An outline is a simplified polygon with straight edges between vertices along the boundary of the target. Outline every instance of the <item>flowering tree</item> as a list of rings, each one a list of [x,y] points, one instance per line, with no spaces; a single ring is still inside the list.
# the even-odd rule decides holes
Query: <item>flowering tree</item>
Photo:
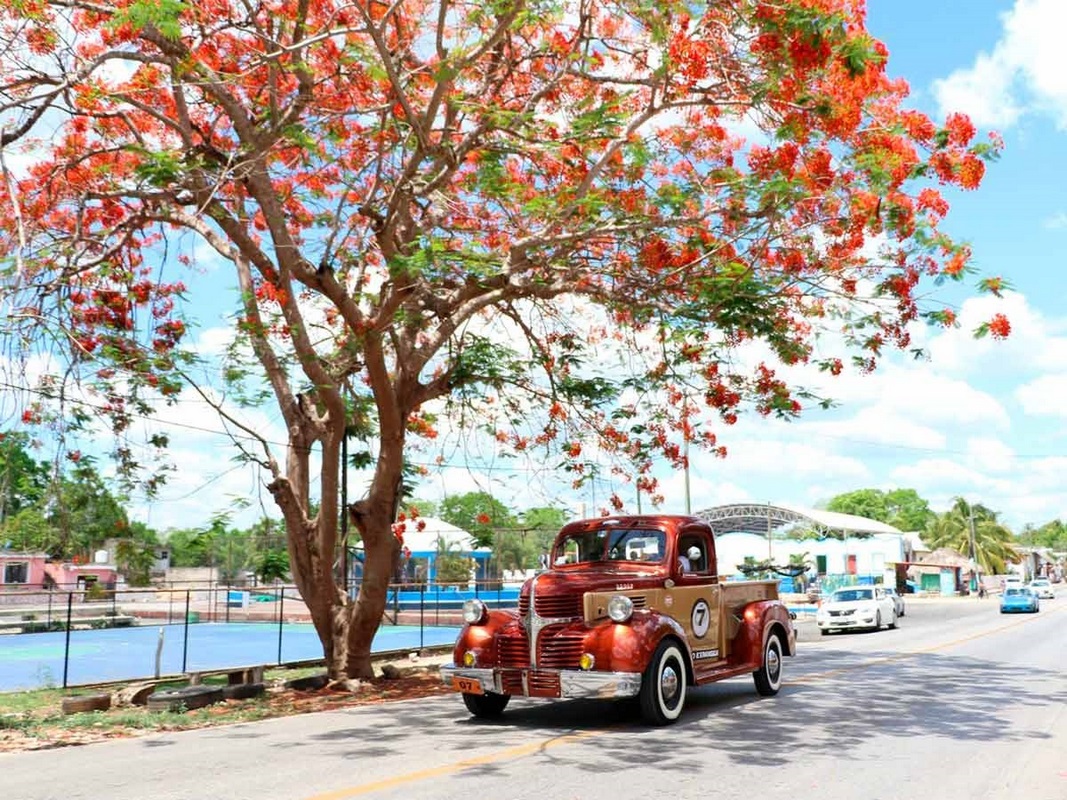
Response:
[[[588,475],[582,446],[627,458],[642,492],[657,494],[648,466],[654,456],[684,464],[689,443],[724,451],[715,432],[750,406],[762,414],[797,415],[806,394],[783,380],[781,366],[811,363],[834,375],[846,368],[872,369],[884,348],[909,346],[910,323],[954,324],[951,310],[920,305],[922,286],[967,275],[969,252],[937,229],[948,209],[939,186],[977,187],[999,142],[976,142],[972,123],[956,114],[940,125],[904,106],[908,85],[886,76],[886,49],[866,32],[861,0],[727,0],[708,5],[632,0],[353,0],[197,0],[17,0],[0,11],[6,45],[0,53],[0,116],[5,179],[0,195],[9,342],[58,366],[23,412],[26,423],[38,422],[75,377],[99,393],[116,431],[150,408],[151,391],[171,398],[183,386],[183,294],[171,245],[192,233],[234,269],[240,286],[231,377],[249,376],[241,355],[250,356],[283,417],[289,438],[283,455],[265,440],[247,453],[269,470],[269,489],[285,518],[293,576],[308,604],[333,677],[369,675],[369,651],[399,547],[397,521],[407,449],[443,416],[481,426],[503,446],[521,450],[558,445],[578,481]],[[346,430],[366,433],[374,445],[370,489],[346,509],[365,545],[365,579],[354,603],[336,584],[332,568],[339,532],[339,461]],[[998,315],[977,332],[1007,335],[1009,323]],[[816,334],[833,331],[836,352],[816,350]],[[750,365],[743,357],[755,344],[765,355]]]

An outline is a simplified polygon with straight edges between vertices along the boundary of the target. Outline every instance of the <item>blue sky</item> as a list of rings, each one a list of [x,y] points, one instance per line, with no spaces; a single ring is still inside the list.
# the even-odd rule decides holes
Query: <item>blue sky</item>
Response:
[[[816,506],[838,493],[866,487],[912,487],[941,510],[957,495],[989,504],[1013,527],[1067,516],[1063,477],[1067,469],[1067,311],[1067,270],[1063,269],[1067,247],[1067,51],[1061,40],[1067,25],[1067,4],[1060,0],[969,0],[965,3],[910,0],[870,0],[868,27],[890,50],[890,72],[910,80],[913,105],[940,119],[949,111],[967,111],[982,131],[996,130],[1005,138],[1005,150],[977,193],[951,193],[947,232],[972,244],[977,267],[984,273],[1004,275],[1015,289],[1001,301],[968,298],[956,291],[943,297],[960,305],[961,330],[917,330],[931,357],[920,363],[892,354],[874,376],[844,376],[824,386],[840,405],[831,411],[810,410],[801,421],[788,424],[748,417],[724,433],[730,456],[724,461],[695,455],[690,475],[691,509],[738,500]],[[136,514],[158,528],[200,524],[234,498],[250,499],[254,506],[239,519],[274,511],[259,474],[231,464],[226,439],[189,430],[174,441],[180,469],[153,504],[139,506]],[[611,491],[633,491],[603,481],[577,495],[545,470],[503,468],[487,474],[453,449],[447,456],[453,467],[434,470],[417,492],[425,498],[485,488],[515,508],[549,504],[564,505],[575,514],[594,513]],[[1009,315],[1014,333],[1007,342],[973,341],[969,331],[997,310]],[[663,469],[665,511],[685,511],[684,477]],[[209,410],[183,400],[172,418],[195,427],[217,428]],[[209,352],[223,340],[222,321],[203,306],[201,344]],[[278,430],[278,414],[269,408],[251,418],[261,430]],[[351,492],[359,494],[359,476],[355,476]]]

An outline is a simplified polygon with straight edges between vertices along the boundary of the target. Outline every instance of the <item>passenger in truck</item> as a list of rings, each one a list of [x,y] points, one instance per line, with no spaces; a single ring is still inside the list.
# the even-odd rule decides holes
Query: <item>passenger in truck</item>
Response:
[[[679,555],[679,565],[682,573],[691,573],[700,569],[703,553],[698,546],[693,545],[688,547],[684,555]]]

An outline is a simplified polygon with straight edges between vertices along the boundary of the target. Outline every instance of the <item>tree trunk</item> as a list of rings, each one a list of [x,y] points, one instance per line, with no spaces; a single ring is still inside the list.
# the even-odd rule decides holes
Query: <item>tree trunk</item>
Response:
[[[371,548],[365,544],[364,574],[358,598],[351,610],[345,645],[346,657],[344,672],[347,677],[358,678],[373,678],[371,663],[371,644],[381,622],[386,605],[389,585],[393,576],[393,570],[400,547],[391,530],[391,518],[378,526],[384,528],[384,534],[380,534],[380,544]]]

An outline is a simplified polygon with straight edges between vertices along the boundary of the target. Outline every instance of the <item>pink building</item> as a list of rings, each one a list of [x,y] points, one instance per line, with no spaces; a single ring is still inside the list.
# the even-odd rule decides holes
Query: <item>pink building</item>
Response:
[[[29,553],[0,550],[0,585],[7,589],[14,587],[40,588],[45,581],[47,556],[43,553]]]
[[[82,564],[49,560],[46,553],[29,553],[0,550],[0,588],[7,591],[18,588],[33,590],[47,589],[54,586],[60,589],[78,589],[94,583],[106,588],[114,588],[118,576],[116,566],[109,564]]]

